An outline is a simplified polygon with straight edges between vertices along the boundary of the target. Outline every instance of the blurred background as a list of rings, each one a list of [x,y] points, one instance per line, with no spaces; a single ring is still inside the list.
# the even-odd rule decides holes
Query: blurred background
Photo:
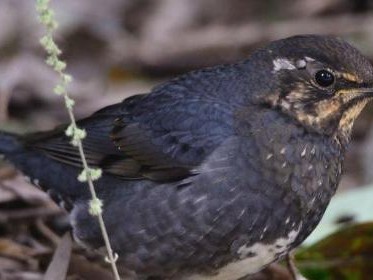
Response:
[[[75,78],[69,90],[76,102],[75,111],[78,118],[87,116],[99,108],[119,101],[133,94],[147,92],[156,84],[175,76],[197,68],[236,61],[248,57],[253,50],[273,40],[303,33],[333,34],[343,37],[357,47],[369,58],[373,59],[373,0],[265,0],[261,1],[227,0],[57,0],[52,2],[59,25],[55,38],[63,52],[62,58],[68,63],[67,71]],[[345,173],[336,198],[333,202],[317,232],[307,241],[297,255],[299,266],[309,279],[373,279],[373,227],[369,221],[373,221],[373,190],[369,185],[373,179],[373,104],[369,104],[356,123],[351,145],[345,161]],[[68,119],[62,100],[51,92],[58,78],[44,62],[45,54],[39,44],[39,39],[45,30],[38,24],[33,0],[0,0],[0,128],[21,132],[50,129]],[[66,215],[51,202],[46,195],[38,191],[28,183],[9,165],[0,163],[0,279],[41,279],[62,233],[67,229]],[[69,279],[110,279],[110,274],[81,257],[82,252],[75,250],[70,266]],[[289,279],[287,275],[274,268],[260,275],[258,279]],[[96,256],[89,256],[89,260],[94,260]],[[341,230],[329,237],[337,229]]]

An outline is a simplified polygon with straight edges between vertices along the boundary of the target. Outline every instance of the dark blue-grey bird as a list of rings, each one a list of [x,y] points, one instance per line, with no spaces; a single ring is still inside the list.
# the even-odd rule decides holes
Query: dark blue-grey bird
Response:
[[[354,120],[373,95],[373,69],[369,61],[350,45],[341,39],[329,36],[305,35],[276,41],[257,51],[244,61],[195,71],[160,85],[147,94],[135,95],[118,104],[107,107],[78,122],[87,132],[84,148],[90,166],[103,168],[103,177],[96,182],[97,193],[104,203],[104,218],[114,251],[119,255],[119,265],[141,277],[157,277],[164,279],[203,280],[234,280],[259,271],[271,263],[285,256],[308,236],[319,222],[340,180],[343,161]],[[90,196],[87,185],[76,180],[81,170],[81,163],[78,153],[64,132],[66,125],[51,131],[20,136],[4,132],[0,133],[0,152],[21,171],[48,192],[58,201],[62,201],[70,214],[73,235],[78,242],[90,248],[101,248],[103,244],[98,224],[88,211]]]

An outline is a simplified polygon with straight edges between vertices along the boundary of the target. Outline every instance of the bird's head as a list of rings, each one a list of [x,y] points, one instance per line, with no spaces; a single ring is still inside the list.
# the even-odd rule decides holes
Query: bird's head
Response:
[[[369,100],[373,98],[373,68],[370,62],[357,50],[342,39],[327,36],[308,35],[304,36],[297,36],[273,42],[267,48],[263,49],[267,61],[271,66],[271,75],[275,85],[272,92],[265,98],[267,103],[295,119],[302,125],[316,132],[348,139],[354,121]]]

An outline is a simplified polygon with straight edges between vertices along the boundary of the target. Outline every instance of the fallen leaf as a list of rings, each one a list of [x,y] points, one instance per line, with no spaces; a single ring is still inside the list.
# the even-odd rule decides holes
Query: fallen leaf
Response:
[[[68,231],[62,238],[54,254],[51,262],[49,265],[44,277],[44,280],[65,280],[69,266],[72,247],[72,242],[71,237]]]

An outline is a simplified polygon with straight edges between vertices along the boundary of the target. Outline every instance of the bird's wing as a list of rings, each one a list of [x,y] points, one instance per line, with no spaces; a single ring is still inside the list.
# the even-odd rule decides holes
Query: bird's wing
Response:
[[[157,97],[150,95],[138,95],[125,100],[121,103],[104,108],[91,116],[78,122],[78,125],[86,130],[87,136],[83,142],[86,157],[89,165],[102,168],[104,172],[120,176],[124,179],[138,179],[145,178],[156,181],[169,181],[181,179],[193,173],[193,169],[197,166],[222,142],[233,133],[233,111],[225,105],[211,99],[191,98]],[[26,141],[30,147],[41,150],[54,159],[70,165],[81,166],[81,161],[77,149],[71,146],[64,132],[66,125],[48,133],[29,135]]]

